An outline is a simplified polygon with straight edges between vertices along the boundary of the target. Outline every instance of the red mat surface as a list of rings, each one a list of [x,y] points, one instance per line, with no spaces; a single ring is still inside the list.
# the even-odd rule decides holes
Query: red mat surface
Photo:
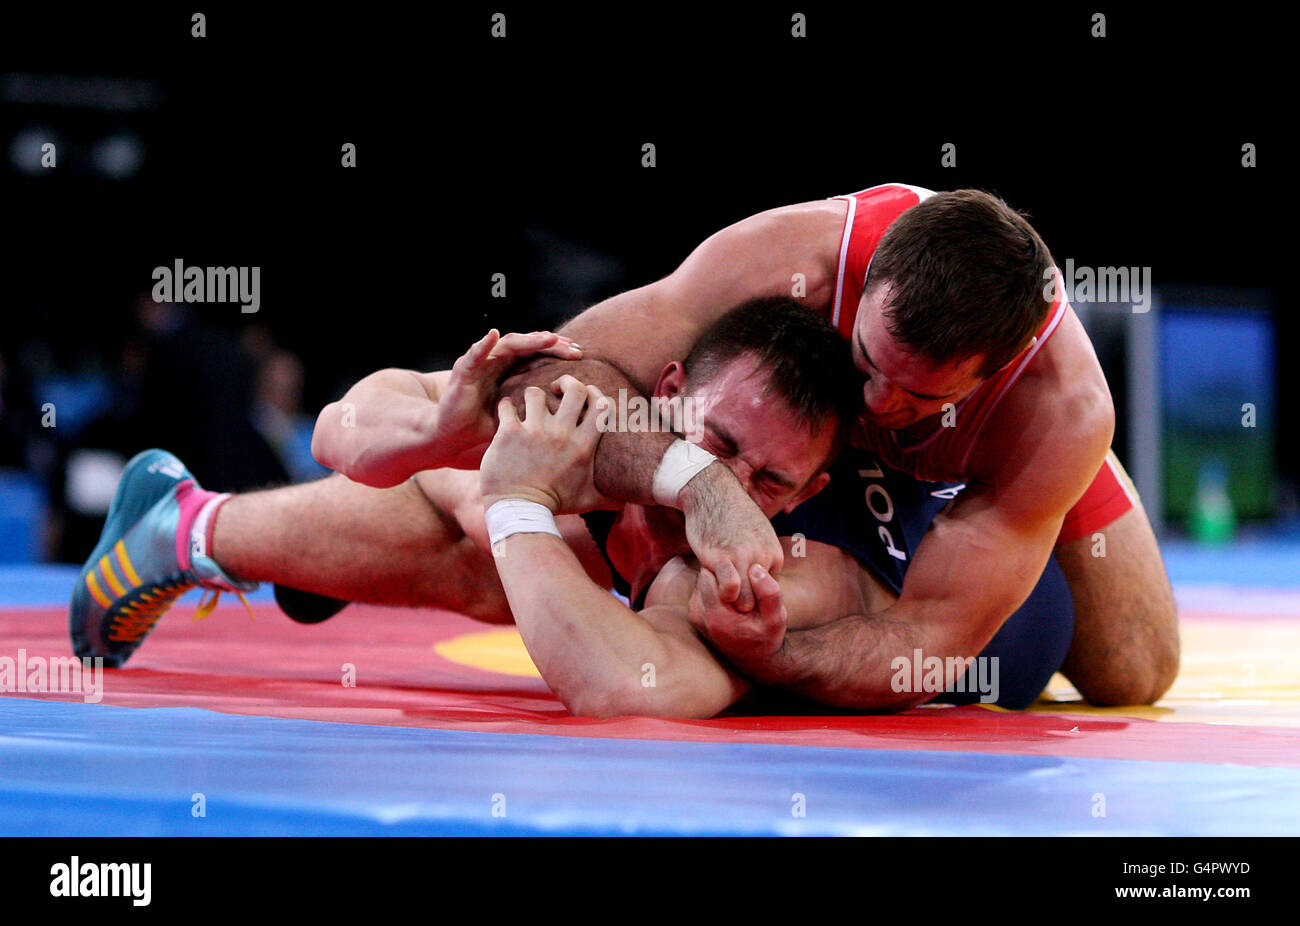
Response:
[[[238,606],[224,605],[206,621],[192,621],[193,606],[180,605],[167,615],[126,669],[105,671],[103,703],[131,707],[194,707],[235,714],[488,732],[889,749],[934,750],[1300,767],[1300,728],[1160,722],[1095,713],[1014,713],[976,706],[919,708],[893,716],[725,716],[706,721],[675,721],[641,718],[594,720],[572,717],[540,680],[495,672],[453,662],[434,652],[436,643],[498,629],[450,613],[353,606],[325,624],[301,627],[270,605],[255,606],[255,622]],[[63,609],[0,609],[0,653],[51,656],[69,655]],[[347,664],[355,668],[355,688],[342,684]],[[79,696],[24,693],[18,696],[74,700]]]

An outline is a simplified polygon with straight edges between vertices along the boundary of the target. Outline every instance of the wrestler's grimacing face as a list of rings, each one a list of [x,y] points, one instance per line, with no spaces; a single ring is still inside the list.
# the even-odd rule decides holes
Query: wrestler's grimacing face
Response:
[[[731,469],[756,505],[769,517],[798,504],[821,488],[827,479],[821,469],[833,445],[836,423],[830,415],[813,432],[799,421],[783,399],[766,391],[767,378],[752,357],[741,356],[725,364],[709,381],[700,384],[690,383],[683,395],[694,401],[694,434],[689,436]],[[662,377],[657,394],[664,393]]]
[[[890,430],[901,429],[921,419],[942,413],[949,403],[954,405],[972,392],[983,381],[979,375],[984,357],[977,356],[958,363],[936,365],[906,351],[889,329],[885,313],[889,296],[889,284],[883,284],[865,292],[860,302],[852,338],[852,355],[855,366],[864,377],[862,423]]]

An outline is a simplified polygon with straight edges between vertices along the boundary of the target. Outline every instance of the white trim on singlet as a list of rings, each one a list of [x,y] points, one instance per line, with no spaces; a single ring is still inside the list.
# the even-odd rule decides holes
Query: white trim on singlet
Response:
[[[1047,328],[1032,347],[1028,349],[1008,380],[983,411],[981,418],[973,430],[965,453],[959,466],[959,472],[965,472],[968,463],[982,429],[1004,396],[1018,381],[1025,368],[1042,348],[1061,322],[1069,305],[1064,296],[1063,282],[1057,267],[1057,288],[1059,303]]]
[[[1136,494],[1136,489],[1132,485],[1127,475],[1122,469],[1112,447],[1108,452],[1102,467],[1108,467],[1127,498],[1134,507],[1140,506],[1140,502]]]
[[[854,197],[864,193],[890,186],[906,188],[917,194],[920,200],[923,201],[934,195],[935,191],[909,184],[894,182],[888,182],[859,190],[849,194],[843,194],[829,198],[835,199],[839,198]]]
[[[856,213],[857,201],[854,194],[834,198],[847,200],[848,208],[839,255],[832,314],[832,326],[838,330],[841,311],[842,291],[844,274],[846,266],[847,253],[850,245]]]
[[[840,249],[832,311],[832,325],[838,329],[842,303],[842,287],[847,255],[852,235],[857,205],[856,197],[861,194],[886,187],[902,187],[911,191],[917,195],[920,203],[936,194],[932,191],[918,186],[901,183],[891,182],[873,186],[851,193],[830,197],[830,199],[842,199],[848,202],[848,214],[846,220]],[[870,267],[869,260],[868,275]]]
[[[935,194],[935,191],[913,185],[900,183],[886,184],[884,185],[901,186],[906,188],[917,194],[920,202],[923,202]]]

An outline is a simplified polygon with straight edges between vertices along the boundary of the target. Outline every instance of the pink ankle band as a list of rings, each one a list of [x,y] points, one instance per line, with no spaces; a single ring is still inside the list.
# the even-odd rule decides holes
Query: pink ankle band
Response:
[[[214,512],[230,495],[195,488],[193,481],[187,480],[178,488],[177,499],[180,511],[175,540],[177,558],[181,568],[187,570],[191,568],[191,537],[197,520],[201,514],[204,518],[203,552],[210,549],[212,531],[215,524]]]

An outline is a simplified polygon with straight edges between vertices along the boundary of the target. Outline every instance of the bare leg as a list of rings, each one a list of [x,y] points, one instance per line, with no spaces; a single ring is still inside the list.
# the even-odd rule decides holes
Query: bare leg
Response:
[[[212,555],[230,574],[242,580],[267,581],[346,600],[386,605],[445,608],[490,622],[510,622],[512,618],[491,557],[462,530],[451,508],[436,505],[414,480],[390,489],[374,489],[335,475],[319,481],[233,497],[220,508],[213,534]],[[590,541],[579,518],[560,518],[566,539]],[[445,505],[468,477],[451,471],[438,471],[449,474],[442,484]]]
[[[1155,703],[1168,689],[1178,673],[1180,649],[1177,615],[1172,592],[1151,525],[1143,508],[1139,505],[1102,530],[1105,555],[1093,555],[1104,548],[1090,536],[1057,546],[1056,557],[1069,583],[1075,606],[1075,634],[1062,671],[1090,704],[1107,706]]]

